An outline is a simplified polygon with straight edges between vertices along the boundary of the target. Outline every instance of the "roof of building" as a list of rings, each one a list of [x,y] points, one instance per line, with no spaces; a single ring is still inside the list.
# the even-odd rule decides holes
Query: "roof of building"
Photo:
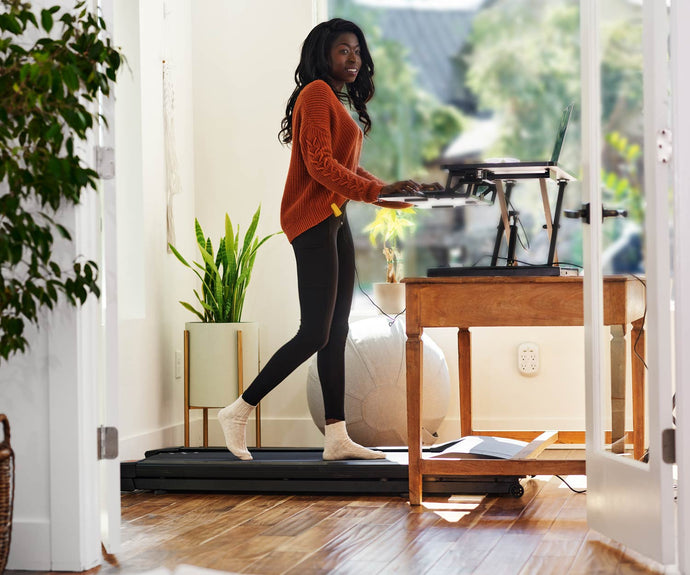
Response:
[[[420,85],[444,103],[452,103],[461,107],[463,98],[458,79],[454,77],[453,60],[457,56],[464,44],[471,29],[472,21],[482,0],[450,1],[434,0],[430,2],[397,2],[378,0],[361,0],[357,3],[366,9],[381,10],[379,22],[384,38],[399,42],[409,51],[408,58],[417,71]]]

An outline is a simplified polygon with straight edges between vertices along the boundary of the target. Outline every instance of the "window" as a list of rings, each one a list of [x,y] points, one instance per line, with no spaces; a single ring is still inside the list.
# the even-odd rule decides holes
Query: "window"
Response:
[[[571,0],[329,0],[329,17],[342,17],[356,22],[364,31],[375,62],[376,95],[369,105],[374,128],[365,142],[361,165],[387,182],[408,178],[445,183],[444,163],[480,161],[490,157],[514,157],[523,161],[549,159],[563,108],[573,101],[576,105],[559,163],[576,178],[580,173],[579,110],[580,88],[579,53],[579,2]],[[628,210],[629,217],[605,225],[606,272],[641,271],[642,171],[642,96],[641,11],[639,3],[627,0],[607,2],[603,15],[608,27],[602,41],[603,53],[602,74],[604,145],[602,178],[605,204]],[[430,266],[489,264],[499,220],[498,205],[430,210],[416,209],[414,229],[400,241],[405,276],[424,276]],[[520,218],[518,260],[539,265],[547,260],[548,240],[537,182],[517,184],[511,201]],[[347,208],[356,245],[358,273],[362,288],[369,291],[373,282],[385,281],[385,264],[380,245],[373,247],[364,228],[375,218],[378,207],[353,203]],[[582,265],[581,221],[562,218],[557,251],[560,261]],[[564,209],[578,209],[581,203],[578,183],[567,186]]]

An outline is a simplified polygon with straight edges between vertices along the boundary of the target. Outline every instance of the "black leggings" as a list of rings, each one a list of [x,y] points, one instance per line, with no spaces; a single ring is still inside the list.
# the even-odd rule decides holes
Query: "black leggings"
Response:
[[[345,213],[340,216],[332,216],[296,237],[292,243],[296,261],[301,319],[298,333],[277,351],[242,395],[243,399],[250,404],[255,405],[299,366],[317,352],[317,365],[324,401],[325,419],[345,420],[344,409],[345,374],[344,355],[355,277],[354,245]]]

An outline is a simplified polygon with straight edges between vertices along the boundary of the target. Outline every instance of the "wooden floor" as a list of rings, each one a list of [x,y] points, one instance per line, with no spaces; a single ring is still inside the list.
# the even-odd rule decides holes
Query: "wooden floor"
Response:
[[[120,567],[105,565],[99,571],[108,575],[134,573],[165,567],[171,570],[182,564],[238,573],[303,575],[328,573],[365,575],[383,573],[476,575],[621,574],[662,573],[661,568],[587,528],[585,515],[586,495],[572,492],[556,477],[539,477],[522,480],[526,492],[522,498],[469,496],[426,497],[422,507],[411,508],[404,497],[205,494],[156,494],[140,492],[122,494],[122,549],[117,558]],[[571,483],[583,482],[583,477],[570,477]]]

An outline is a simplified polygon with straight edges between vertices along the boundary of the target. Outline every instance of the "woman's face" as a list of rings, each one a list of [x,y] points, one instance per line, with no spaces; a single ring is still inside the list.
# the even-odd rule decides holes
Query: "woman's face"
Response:
[[[339,35],[335,40],[331,49],[330,56],[330,76],[333,86],[337,91],[341,91],[346,83],[354,83],[361,66],[360,48],[358,38],[354,33],[347,32]]]

